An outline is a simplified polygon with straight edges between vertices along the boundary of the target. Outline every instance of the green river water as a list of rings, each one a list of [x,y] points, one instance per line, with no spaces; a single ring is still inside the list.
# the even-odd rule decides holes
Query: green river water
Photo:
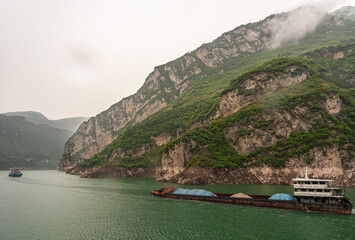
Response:
[[[304,239],[355,239],[355,214],[345,215],[300,212],[287,210],[250,207],[156,198],[150,195],[150,191],[158,188],[166,183],[156,182],[152,179],[138,178],[103,179],[84,179],[57,171],[23,171],[24,175],[20,178],[8,178],[8,171],[0,171],[0,239],[150,239]],[[279,192],[292,193],[292,187],[288,186],[260,185],[217,185],[213,186],[182,186],[186,188],[201,188],[216,192],[260,194],[271,194]],[[355,188],[346,188],[347,194],[355,207]],[[171,184],[176,187],[181,185]]]

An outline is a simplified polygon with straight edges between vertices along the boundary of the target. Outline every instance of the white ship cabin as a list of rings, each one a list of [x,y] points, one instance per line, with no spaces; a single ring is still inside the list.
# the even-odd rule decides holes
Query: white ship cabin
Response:
[[[304,178],[299,177],[294,179],[292,179],[294,188],[294,196],[305,197],[319,197],[344,198],[344,190],[340,189],[337,187],[331,186],[333,181],[333,180],[324,179],[312,178],[308,178],[307,172],[306,168],[306,173]]]

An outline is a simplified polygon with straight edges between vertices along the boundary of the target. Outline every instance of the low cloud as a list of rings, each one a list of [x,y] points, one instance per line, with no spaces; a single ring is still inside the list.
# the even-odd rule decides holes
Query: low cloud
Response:
[[[66,49],[60,56],[58,60],[60,62],[59,66],[61,66],[60,77],[63,81],[75,86],[84,86],[91,85],[95,83],[95,77],[97,73],[98,64],[97,60],[98,56],[94,53],[93,49],[89,47],[82,44],[81,46],[74,46]]]
[[[296,9],[287,13],[277,15],[269,21],[268,26],[268,30],[270,34],[270,39],[268,43],[268,47],[272,48],[276,48],[286,43],[292,43],[296,42],[309,33],[313,32],[318,25],[324,17],[326,12],[325,10],[317,6],[304,6]]]

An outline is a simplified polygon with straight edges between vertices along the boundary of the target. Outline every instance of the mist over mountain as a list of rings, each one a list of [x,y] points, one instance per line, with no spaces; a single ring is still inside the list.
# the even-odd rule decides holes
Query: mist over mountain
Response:
[[[27,121],[32,122],[36,124],[43,124],[48,125],[53,127],[70,131],[75,132],[78,128],[82,122],[86,121],[89,118],[83,117],[79,117],[65,118],[57,120],[50,120],[41,113],[32,111],[17,111],[19,112],[14,112],[2,113],[3,115],[10,116],[24,116]]]
[[[12,112],[0,114],[0,169],[7,169],[10,167],[20,167],[36,169],[56,169],[63,151],[64,144],[67,140],[77,129],[83,121],[87,120],[87,118],[83,117],[66,118],[57,120],[50,120],[40,113],[32,111],[24,111],[20,112]]]
[[[64,144],[73,132],[66,130],[52,127],[46,124],[37,124],[27,121],[23,116],[6,116],[0,114],[0,169],[8,169],[11,167],[18,167],[34,169],[56,169],[60,159],[63,150]],[[33,117],[41,117],[35,120],[43,121],[40,114],[29,114]]]

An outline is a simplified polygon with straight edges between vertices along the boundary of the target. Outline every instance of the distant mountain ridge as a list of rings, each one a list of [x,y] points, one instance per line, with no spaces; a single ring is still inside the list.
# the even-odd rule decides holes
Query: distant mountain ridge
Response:
[[[50,120],[41,113],[40,112],[30,111],[20,111],[16,112],[12,112],[2,113],[3,115],[10,116],[20,116],[25,117],[26,121],[32,122],[36,124],[43,124],[51,126],[55,128],[63,129],[68,131],[75,132],[78,128],[82,122],[83,122],[89,119],[86,117],[79,117],[65,118],[57,120]]]
[[[0,114],[0,169],[8,169],[11,167],[18,167],[36,169],[56,169],[58,165],[65,142],[69,138],[72,133],[72,131],[51,127],[47,124],[37,124],[28,121],[22,116],[6,116]],[[33,114],[32,117],[38,117],[38,121],[42,120],[39,114]]]

